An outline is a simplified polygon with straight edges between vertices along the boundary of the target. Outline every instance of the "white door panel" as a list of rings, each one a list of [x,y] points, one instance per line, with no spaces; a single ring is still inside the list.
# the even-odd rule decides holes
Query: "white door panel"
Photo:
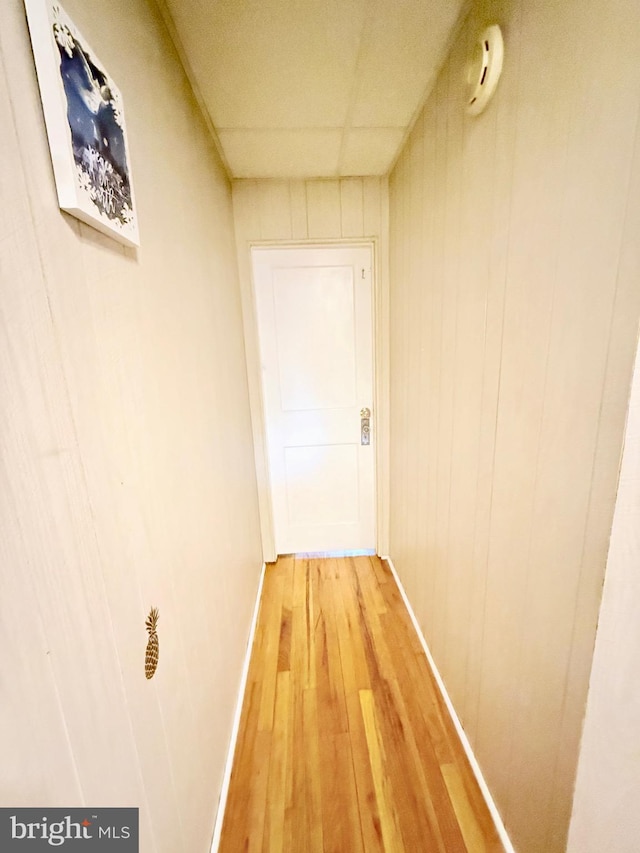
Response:
[[[253,249],[254,280],[262,366],[268,454],[277,553],[369,549],[375,546],[374,439],[372,432],[369,445],[361,445],[360,409],[373,407],[373,378],[371,252],[369,248],[335,248],[319,249]]]
[[[352,272],[351,267],[273,269],[274,304],[282,411],[318,410],[344,407],[352,404],[356,394],[356,364],[354,334],[354,302]]]

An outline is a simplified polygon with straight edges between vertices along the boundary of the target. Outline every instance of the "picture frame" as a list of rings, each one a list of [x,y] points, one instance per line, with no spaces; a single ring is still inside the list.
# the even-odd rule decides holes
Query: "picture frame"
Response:
[[[122,95],[103,64],[57,0],[24,0],[58,197],[59,208],[128,246],[139,246],[139,234]]]

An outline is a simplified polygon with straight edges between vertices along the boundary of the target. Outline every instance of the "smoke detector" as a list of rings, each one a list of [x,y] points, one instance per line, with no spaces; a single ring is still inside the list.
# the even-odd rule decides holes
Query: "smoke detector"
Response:
[[[467,112],[471,115],[477,115],[482,112],[491,98],[497,86],[502,71],[504,47],[501,30],[498,25],[493,25],[485,29],[475,46],[474,52],[469,65],[468,77],[469,93],[467,101]]]

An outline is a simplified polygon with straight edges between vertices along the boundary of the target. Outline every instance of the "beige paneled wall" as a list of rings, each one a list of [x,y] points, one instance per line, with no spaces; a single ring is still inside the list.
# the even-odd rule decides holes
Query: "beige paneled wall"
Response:
[[[640,209],[640,149],[638,142],[640,23],[635,1],[504,2],[478,3],[462,31],[390,179],[391,443],[391,552],[452,697],[519,853],[554,853],[564,850],[613,507],[628,392],[640,311],[637,238]],[[504,73],[494,102],[476,120],[466,116],[463,107],[465,57],[483,24],[501,23],[505,38]],[[594,56],[598,73],[587,73]]]
[[[568,847],[569,853],[598,853],[609,850],[619,853],[636,853],[640,836],[640,815],[637,806],[640,795],[640,777],[638,771],[638,756],[640,752],[640,687],[637,676],[640,666],[640,440],[640,348],[636,362],[625,442],[602,600],[576,784]]]
[[[20,0],[5,0],[0,35],[0,597],[0,806],[139,805],[144,853],[205,851],[209,847],[261,562],[258,514],[230,190],[155,7],[142,0],[101,4],[94,0],[66,0],[65,7],[121,87],[125,101],[142,245],[131,251],[58,210],[23,6]],[[159,607],[160,661],[155,679],[144,679],[145,618],[151,606]]]
[[[252,244],[269,244],[331,243],[361,239],[375,242],[376,393],[378,441],[377,445],[378,517],[378,552],[386,555],[388,547],[388,371],[388,186],[385,178],[370,177],[335,180],[262,181],[242,180],[233,182],[233,200],[238,258],[242,291],[246,346],[264,553],[266,560],[275,560],[264,435],[261,382],[252,280],[250,249]]]

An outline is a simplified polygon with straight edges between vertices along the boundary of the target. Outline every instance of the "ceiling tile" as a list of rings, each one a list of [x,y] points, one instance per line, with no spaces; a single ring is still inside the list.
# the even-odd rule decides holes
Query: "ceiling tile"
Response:
[[[353,128],[346,133],[344,148],[340,163],[340,176],[350,176],[382,175],[386,174],[405,136],[404,128]]]
[[[238,0],[157,0],[198,95],[215,128],[233,177],[329,177],[386,173],[444,57],[452,30],[466,0]]]
[[[234,178],[262,178],[269,177],[292,178],[306,178],[336,175],[342,134],[340,129],[294,130],[258,130],[220,129],[218,134]]]
[[[226,1],[196,4],[191,0],[168,0],[168,5],[213,121],[217,127],[269,128],[334,127],[342,125],[346,118],[355,77],[358,49],[366,11],[366,0],[297,0],[291,3],[280,0],[248,0],[242,3]]]
[[[425,2],[425,0],[403,0],[403,3],[389,2],[377,4],[369,22],[363,39],[358,94],[350,119],[353,126],[407,126],[422,102],[427,85],[431,83],[444,58],[450,33],[463,5],[462,0],[444,3]]]

